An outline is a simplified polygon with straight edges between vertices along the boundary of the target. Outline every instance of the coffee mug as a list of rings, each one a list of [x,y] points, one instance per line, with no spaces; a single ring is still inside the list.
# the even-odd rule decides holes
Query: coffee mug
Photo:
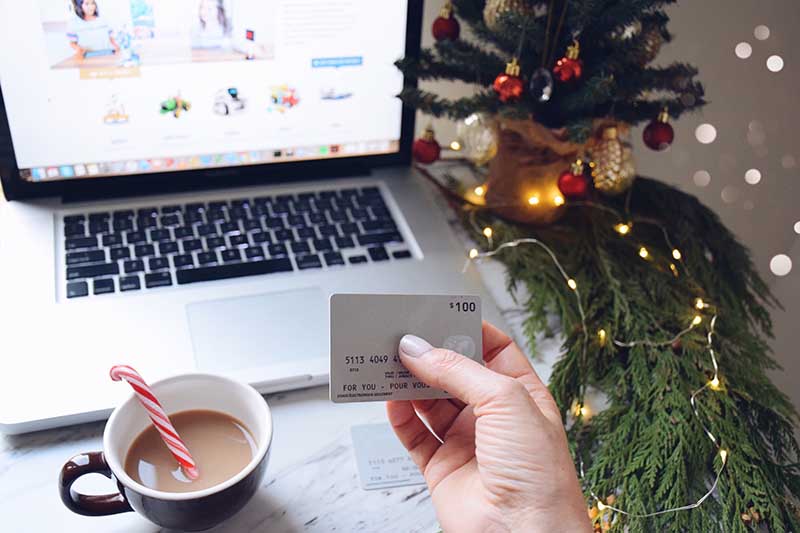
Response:
[[[241,421],[250,431],[257,445],[254,456],[244,469],[226,481],[206,489],[190,492],[167,492],[151,489],[137,482],[126,473],[123,466],[129,448],[139,434],[152,423],[134,394],[113,411],[105,427],[103,437],[103,451],[82,453],[71,458],[62,468],[59,480],[59,490],[62,501],[73,512],[89,516],[102,516],[135,511],[159,526],[190,531],[198,531],[210,528],[229,518],[241,509],[256,492],[266,472],[273,430],[270,410],[264,398],[252,387],[220,376],[201,374],[187,374],[158,381],[151,385],[154,393],[169,412],[203,409],[225,413]],[[116,480],[118,492],[104,495],[84,495],[72,488],[73,483],[82,475],[99,473]]]

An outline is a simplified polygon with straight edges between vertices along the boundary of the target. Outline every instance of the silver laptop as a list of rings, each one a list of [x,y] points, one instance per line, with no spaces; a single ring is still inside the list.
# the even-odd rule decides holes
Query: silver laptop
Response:
[[[338,292],[461,293],[486,295],[474,270],[462,275],[464,254],[431,190],[408,165],[414,114],[395,97],[406,82],[391,63],[418,50],[422,2],[361,0],[337,5],[335,17],[323,0],[299,3],[226,0],[199,12],[195,2],[95,2],[42,0],[15,5],[15,24],[0,33],[0,48],[17,51],[0,56],[2,88],[2,183],[9,202],[0,206],[0,432],[13,433],[100,419],[128,392],[107,377],[111,364],[130,363],[150,380],[191,371],[220,373],[251,383],[264,393],[328,383],[328,295]],[[498,318],[487,296],[484,307],[487,318]]]

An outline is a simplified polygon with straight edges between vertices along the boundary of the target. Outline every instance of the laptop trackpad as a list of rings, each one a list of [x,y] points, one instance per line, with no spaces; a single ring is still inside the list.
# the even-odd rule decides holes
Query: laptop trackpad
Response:
[[[225,299],[198,302],[187,305],[187,315],[198,370],[208,372],[220,372],[323,357],[327,351],[326,300],[320,288],[308,288]]]

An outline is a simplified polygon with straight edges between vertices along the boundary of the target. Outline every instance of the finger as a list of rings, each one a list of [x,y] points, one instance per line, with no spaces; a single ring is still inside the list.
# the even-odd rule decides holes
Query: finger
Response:
[[[461,410],[447,399],[433,399],[429,400],[424,400],[412,401],[412,405],[419,415],[426,421],[433,432],[440,440],[444,440],[445,436]]]
[[[509,336],[488,322],[483,321],[483,337],[484,359],[487,367],[501,374],[516,378],[525,385],[528,391],[541,410],[546,413],[551,420],[555,417],[560,421],[560,413],[555,402],[546,386],[541,380],[527,357],[513,341]]]
[[[410,401],[388,401],[387,406],[387,414],[389,422],[398,438],[406,449],[414,462],[423,474],[434,454],[441,444],[439,440],[431,433],[417,415]]]
[[[529,403],[525,389],[513,378],[499,374],[464,356],[448,350],[434,348],[425,340],[412,335],[406,335],[401,339],[399,350],[402,362],[407,369],[429,386],[445,390],[467,403],[476,407],[501,398],[505,401],[523,401]]]

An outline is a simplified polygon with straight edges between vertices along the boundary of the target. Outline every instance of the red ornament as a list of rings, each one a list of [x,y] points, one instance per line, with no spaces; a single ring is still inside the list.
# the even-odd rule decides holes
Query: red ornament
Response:
[[[566,55],[557,61],[553,71],[554,75],[560,82],[565,83],[570,81],[579,79],[582,75],[582,61],[578,59],[580,50],[578,41],[574,41],[574,44],[568,47]]]
[[[414,141],[412,148],[412,155],[417,162],[424,164],[429,164],[438,160],[441,153],[441,148],[438,142],[436,141],[433,129],[429,126],[425,131],[422,137]]]
[[[669,123],[669,117],[668,110],[665,108],[659,115],[657,119],[650,122],[643,132],[643,140],[646,145],[653,150],[660,151],[664,150],[670,146],[674,139],[674,132],[673,128]]]
[[[558,180],[558,187],[561,193],[566,197],[579,198],[583,198],[587,195],[589,187],[589,181],[584,174],[584,167],[581,160],[578,160],[572,164],[570,170],[563,171]]]
[[[511,62],[507,64],[505,73],[498,75],[495,80],[493,86],[494,90],[496,91],[501,102],[517,102],[521,97],[524,90],[524,84],[519,76],[520,72],[520,68],[515,57]]]
[[[457,40],[460,33],[460,25],[458,21],[452,14],[452,4],[448,0],[442,8],[439,16],[435,20],[432,27],[433,36],[437,41],[450,40]]]

